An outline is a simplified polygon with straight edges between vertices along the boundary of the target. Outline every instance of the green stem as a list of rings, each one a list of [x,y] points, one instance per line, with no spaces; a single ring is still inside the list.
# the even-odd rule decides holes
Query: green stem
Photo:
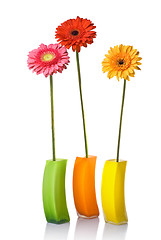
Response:
[[[85,117],[83,103],[82,91],[81,82],[80,66],[79,61],[79,55],[76,49],[76,59],[77,63],[78,77],[79,82],[80,98],[81,102],[82,116],[83,122],[84,136],[85,146],[86,158],[88,158],[88,150],[87,139],[86,130],[85,121]]]
[[[123,110],[124,104],[125,94],[126,84],[126,80],[124,79],[123,93],[122,98],[122,104],[121,109],[120,122],[119,131],[118,142],[117,151],[117,155],[116,162],[119,162],[119,154],[120,144],[121,132],[122,122]]]
[[[55,138],[54,123],[54,108],[53,93],[53,79],[51,74],[50,76],[50,89],[51,103],[51,119],[52,133],[52,143],[53,157],[53,161],[56,161],[55,152]]]

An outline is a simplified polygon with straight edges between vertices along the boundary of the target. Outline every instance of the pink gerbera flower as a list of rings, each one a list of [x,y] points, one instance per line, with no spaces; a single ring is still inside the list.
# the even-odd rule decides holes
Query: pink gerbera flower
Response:
[[[39,74],[43,73],[47,78],[49,75],[53,75],[54,73],[61,72],[68,67],[65,66],[69,63],[69,58],[66,47],[63,46],[63,47],[59,44],[51,44],[47,46],[48,45],[41,44],[38,48],[33,50],[29,52],[27,62],[29,69],[31,69],[38,74]]]

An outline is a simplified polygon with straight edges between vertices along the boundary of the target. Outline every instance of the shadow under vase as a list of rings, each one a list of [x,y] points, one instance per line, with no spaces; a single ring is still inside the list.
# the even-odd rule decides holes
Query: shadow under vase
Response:
[[[117,226],[119,225],[115,225],[106,223],[104,226],[104,228],[102,240],[110,239],[111,240],[124,240],[126,239],[126,235],[128,227],[128,225],[127,224],[121,225]]]
[[[65,224],[58,224],[60,225],[47,223],[46,226],[44,238],[44,240],[67,240],[70,224],[69,222]]]
[[[76,225],[75,230],[74,240],[95,240],[97,235],[97,233],[99,222],[99,218],[88,219],[78,218],[77,221]]]

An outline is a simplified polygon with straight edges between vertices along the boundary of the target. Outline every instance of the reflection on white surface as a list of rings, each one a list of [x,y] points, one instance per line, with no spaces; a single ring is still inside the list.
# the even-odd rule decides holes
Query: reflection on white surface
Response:
[[[125,240],[126,238],[126,234],[128,226],[127,224],[121,225],[116,225],[105,223],[104,229],[103,236],[102,240],[109,240],[107,239],[114,240]]]
[[[77,221],[75,231],[74,240],[95,240],[96,238],[99,221],[99,218],[90,219],[86,219],[78,218]]]
[[[59,224],[53,224],[47,223],[45,231],[44,240],[67,240],[68,233],[70,224],[69,223]]]

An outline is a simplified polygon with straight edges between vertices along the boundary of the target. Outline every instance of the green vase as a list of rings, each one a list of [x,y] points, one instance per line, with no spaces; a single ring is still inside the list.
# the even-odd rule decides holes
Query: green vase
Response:
[[[56,159],[56,161],[48,160],[46,162],[45,171],[44,169],[43,186],[43,202],[44,210],[47,222],[52,223],[60,224],[62,223],[69,222],[70,220],[66,202],[65,183],[65,177],[67,160],[65,159]]]

